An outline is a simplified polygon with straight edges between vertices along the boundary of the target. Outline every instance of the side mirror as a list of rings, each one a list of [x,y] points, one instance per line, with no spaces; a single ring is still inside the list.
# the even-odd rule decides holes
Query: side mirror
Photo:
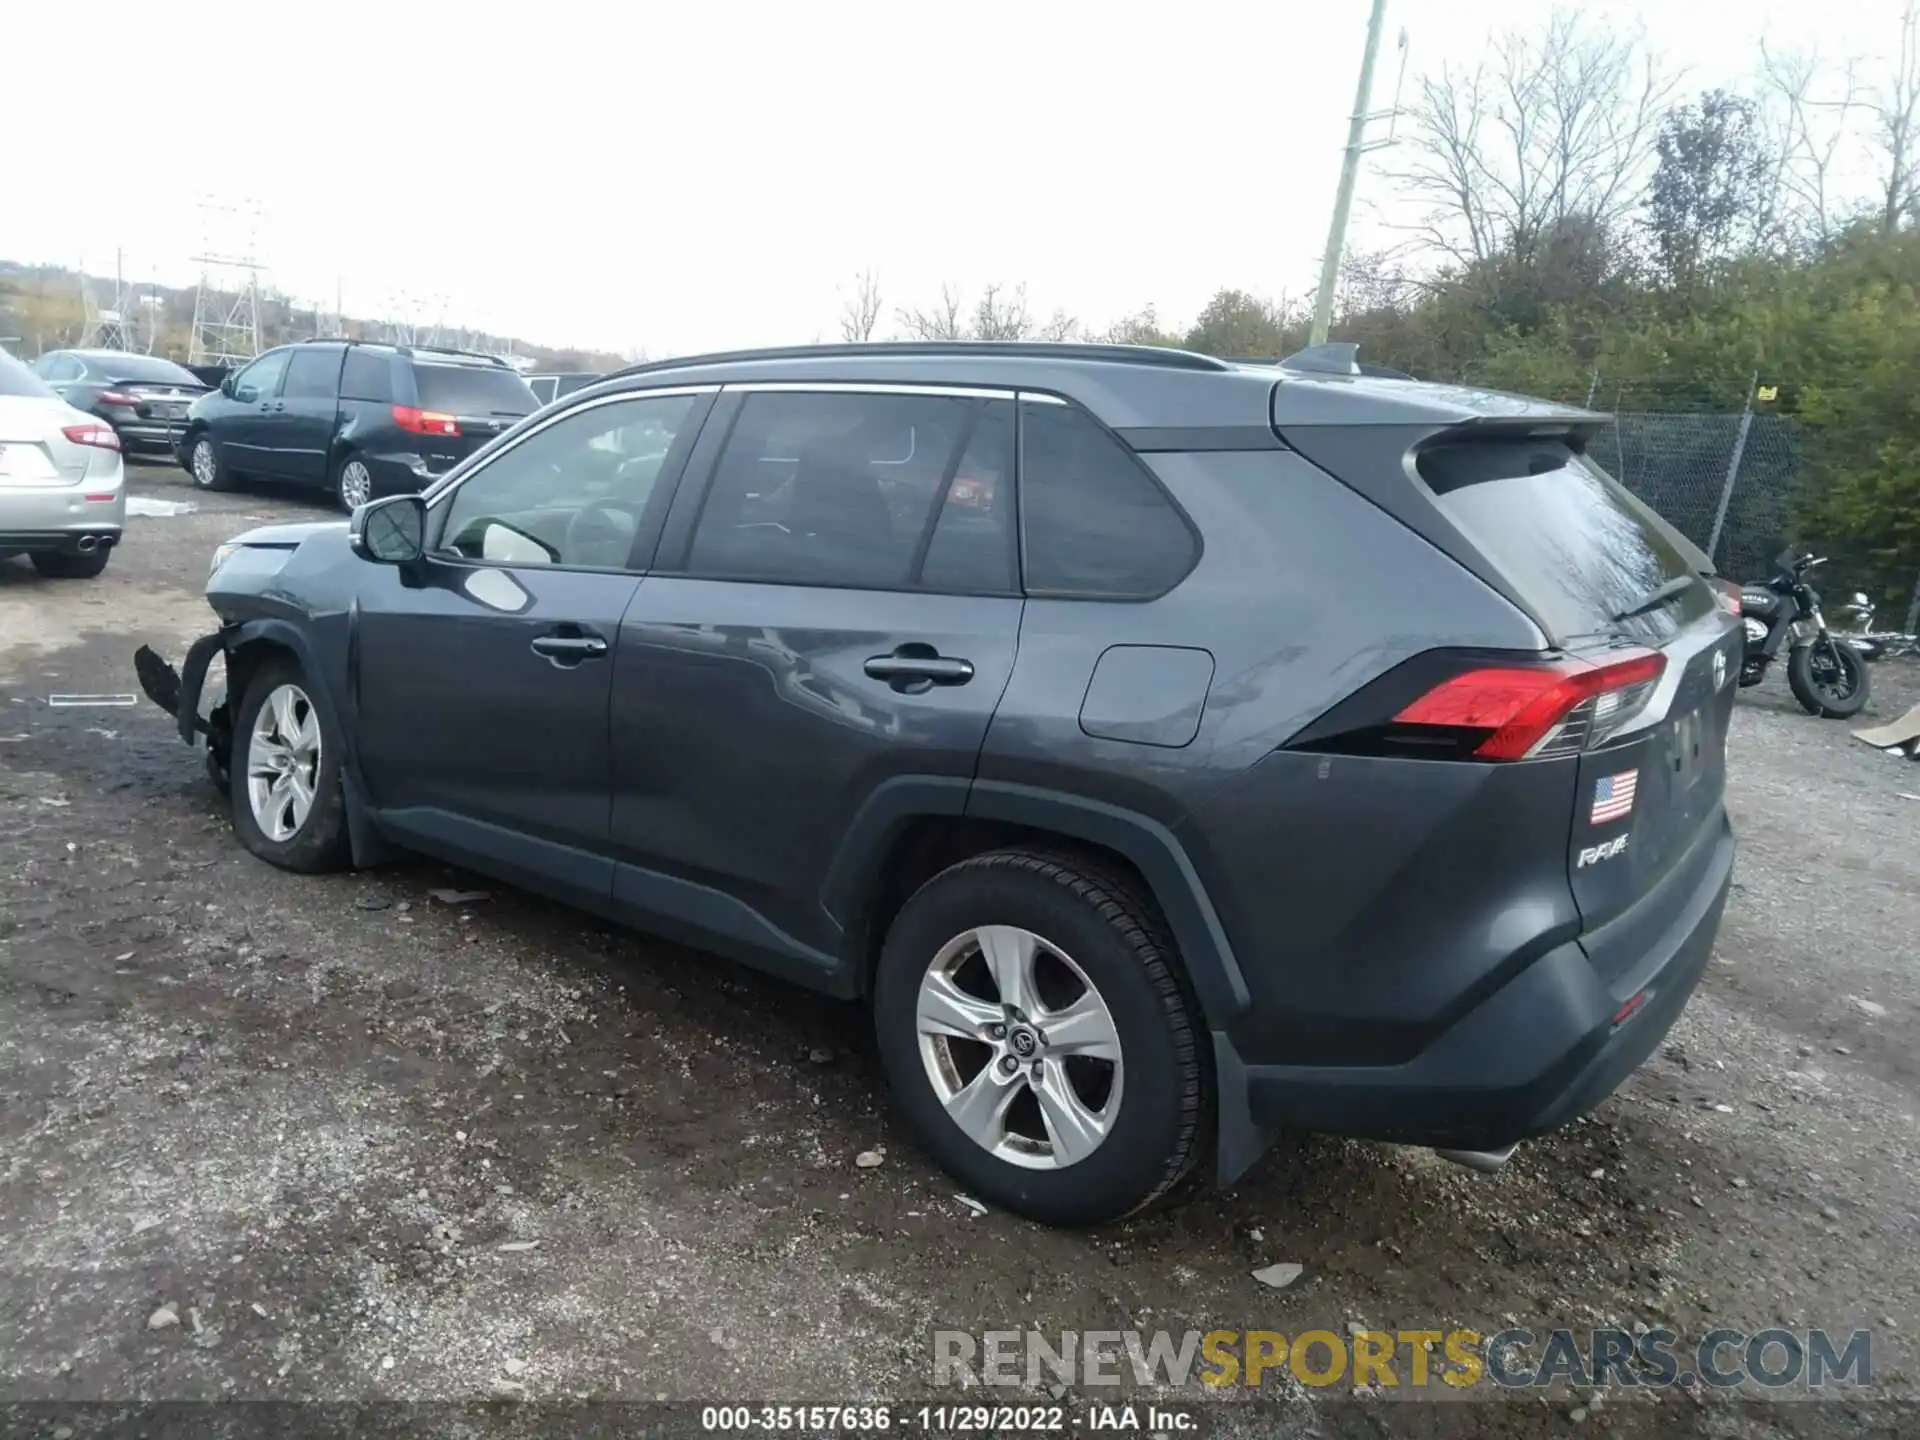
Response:
[[[426,503],[418,494],[403,494],[373,501],[359,507],[354,516],[349,535],[350,547],[360,558],[377,563],[404,564],[419,560],[423,556],[426,524]]]

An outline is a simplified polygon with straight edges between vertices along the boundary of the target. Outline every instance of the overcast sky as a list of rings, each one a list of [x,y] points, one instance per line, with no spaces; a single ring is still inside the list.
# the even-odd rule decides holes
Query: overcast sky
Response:
[[[836,338],[841,293],[864,265],[880,274],[889,320],[896,306],[929,304],[947,280],[972,295],[989,280],[1026,283],[1030,308],[1103,324],[1152,301],[1165,321],[1185,323],[1220,285],[1299,296],[1313,285],[1361,52],[1369,0],[1212,0],[1119,4],[1071,0],[758,3],[445,4],[406,0],[176,6],[6,0],[8,154],[0,166],[0,257],[112,269],[119,246],[131,277],[191,282],[204,231],[200,195],[260,206],[257,247],[269,283],[305,301],[331,302],[337,283],[347,314],[469,324],[542,342],[669,354],[702,348]],[[1891,51],[1899,0],[1587,0],[1584,11],[1643,29],[1698,90],[1751,70],[1759,42],[1873,57]],[[1403,26],[1413,71],[1474,60],[1499,28],[1543,19],[1549,0],[1392,0],[1374,103],[1390,102]],[[212,245],[244,247],[244,224],[229,216]],[[1378,205],[1384,180],[1362,174],[1362,202]]]

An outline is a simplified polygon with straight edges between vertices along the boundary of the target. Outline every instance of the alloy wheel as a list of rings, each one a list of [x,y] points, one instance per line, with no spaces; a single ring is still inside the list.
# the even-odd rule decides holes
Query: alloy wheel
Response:
[[[258,710],[248,738],[246,761],[247,792],[253,819],[267,839],[282,844],[299,834],[313,808],[321,763],[321,737],[319,720],[310,699],[300,687],[287,682],[274,688]]]
[[[953,937],[934,957],[918,987],[917,1024],[920,1053],[930,1083],[948,1116],[974,1143],[1004,1161],[1031,1169],[1060,1169],[1082,1161],[1106,1140],[1120,1111],[1124,1066],[1118,1030],[1109,1008],[1086,972],[1062,950],[1031,931],[1011,926],[982,926]]]
[[[339,498],[343,507],[350,511],[370,501],[372,497],[371,474],[362,460],[353,459],[346,462],[342,467],[339,480]]]
[[[211,440],[203,438],[195,443],[191,456],[192,474],[197,485],[210,488],[214,483],[218,472]]]

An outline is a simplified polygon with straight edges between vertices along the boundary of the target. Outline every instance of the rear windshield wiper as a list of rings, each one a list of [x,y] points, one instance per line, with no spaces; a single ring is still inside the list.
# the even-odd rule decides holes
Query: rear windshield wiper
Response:
[[[1686,594],[1697,578],[1688,574],[1670,579],[1635,603],[1610,617],[1611,621],[1621,621],[1651,612]]]

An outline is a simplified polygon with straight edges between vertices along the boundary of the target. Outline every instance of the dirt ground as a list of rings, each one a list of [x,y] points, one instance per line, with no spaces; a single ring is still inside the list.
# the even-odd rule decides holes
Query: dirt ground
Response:
[[[175,657],[209,622],[200,590],[213,545],[251,523],[324,513],[274,493],[198,496],[176,470],[138,468],[133,493],[200,503],[193,516],[136,519],[100,581],[44,582],[22,560],[0,563],[0,1400],[842,1400],[927,1394],[933,1329],[1480,1328],[1666,1324],[1695,1338],[1715,1326],[1871,1329],[1876,1395],[1912,1397],[1920,1292],[1916,1189],[1920,919],[1920,766],[1880,755],[1798,709],[1778,681],[1741,696],[1731,738],[1730,801],[1742,844],[1735,891],[1709,976],[1665,1048],[1594,1116],[1482,1178],[1412,1150],[1311,1138],[1286,1141],[1234,1190],[1094,1234],[1049,1232],[997,1213],[976,1216],[890,1119],[861,1015],[699,954],[608,928],[551,904],[424,864],[317,880],[276,872],[242,852],[198,760],[154,707],[52,708],[49,693],[134,692],[131,652],[144,641]],[[1465,1425],[1479,1433],[1841,1434],[1894,1425],[1884,1404],[1706,1402],[1689,1393],[1412,1406],[1293,1389],[1278,1410],[1218,1409],[1212,1433],[1372,1434]],[[1890,663],[1874,672],[1881,718],[1920,700],[1920,669]],[[1276,1260],[1306,1267],[1285,1291],[1250,1278]],[[449,905],[431,890],[482,887],[488,898]]]

